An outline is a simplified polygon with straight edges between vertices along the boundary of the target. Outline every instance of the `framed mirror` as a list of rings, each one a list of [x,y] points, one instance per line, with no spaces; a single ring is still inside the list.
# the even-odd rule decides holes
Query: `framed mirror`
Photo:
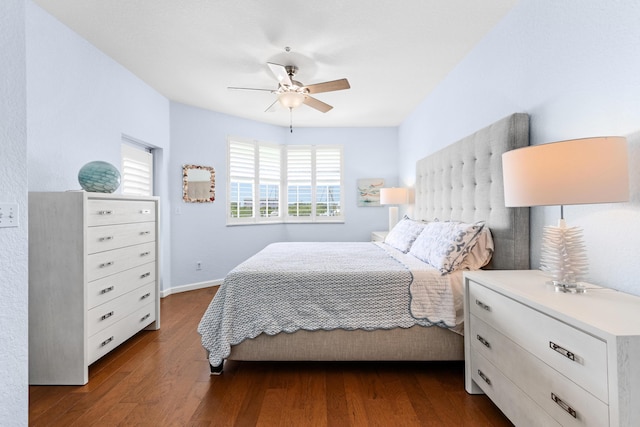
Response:
[[[208,166],[190,165],[183,165],[183,199],[185,202],[204,203],[209,203],[215,201],[215,173],[213,168]]]

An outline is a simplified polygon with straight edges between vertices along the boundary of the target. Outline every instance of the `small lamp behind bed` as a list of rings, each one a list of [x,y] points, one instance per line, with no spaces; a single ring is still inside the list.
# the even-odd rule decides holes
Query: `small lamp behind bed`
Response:
[[[408,203],[408,188],[397,188],[380,188],[380,205],[394,205],[389,207],[389,231],[398,223],[398,209],[397,205]]]
[[[542,241],[540,269],[549,272],[558,291],[575,293],[584,292],[584,288],[576,282],[584,279],[588,268],[588,264],[580,227],[567,227],[564,218],[562,206],[570,204],[583,204],[621,202],[629,200],[627,145],[626,139],[622,137],[594,137],[525,147],[504,153],[502,157],[504,178],[505,202],[507,207],[554,205],[560,205],[560,218],[558,226],[545,226]]]

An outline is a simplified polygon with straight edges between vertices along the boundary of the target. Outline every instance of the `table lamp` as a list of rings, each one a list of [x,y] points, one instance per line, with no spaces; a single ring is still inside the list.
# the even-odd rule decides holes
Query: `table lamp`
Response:
[[[404,188],[392,188],[380,188],[380,205],[395,205],[406,204],[408,200],[408,189]],[[389,231],[397,224],[398,220],[398,206],[389,206]]]
[[[557,226],[545,226],[542,239],[540,269],[549,273],[557,291],[576,293],[584,292],[585,288],[577,282],[585,279],[588,268],[588,264],[581,227],[567,227],[564,217],[563,205],[619,202],[629,201],[629,190],[627,144],[625,137],[592,137],[525,147],[504,153],[502,157],[505,199],[506,207],[524,207],[550,205],[560,205],[560,219]]]

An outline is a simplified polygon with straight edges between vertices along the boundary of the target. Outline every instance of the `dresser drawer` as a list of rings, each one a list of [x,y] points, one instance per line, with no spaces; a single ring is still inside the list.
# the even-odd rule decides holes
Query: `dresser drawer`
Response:
[[[126,317],[141,306],[145,306],[147,302],[155,299],[155,283],[150,283],[103,304],[89,310],[87,316],[87,332],[89,337],[103,329],[108,327]]]
[[[482,389],[503,411],[508,418],[517,426],[556,426],[560,427],[563,424],[558,423],[518,387],[515,385],[496,368],[492,363],[476,352],[472,350],[471,361],[472,378]]]
[[[472,315],[470,331],[472,340],[471,344],[476,354],[480,354],[495,366],[499,367],[501,373],[522,390],[550,415],[564,426],[589,426],[596,427],[608,425],[608,406],[604,403],[521,347],[485,323]]]
[[[607,365],[607,352],[606,343],[594,337],[533,309],[475,283],[470,281],[468,290],[470,313],[488,324],[559,372],[594,395],[603,402],[608,403]]]
[[[112,350],[132,336],[156,320],[155,302],[152,301],[111,326],[97,333],[88,339],[88,363],[91,364]]]
[[[90,281],[96,280],[155,260],[156,255],[155,250],[155,242],[151,242],[142,244],[93,254],[87,256],[87,280]]]
[[[102,200],[90,199],[87,204],[87,223],[89,227],[93,226],[142,222],[156,221],[155,201]]]
[[[156,240],[156,222],[144,222],[140,223],[123,224],[102,226],[89,227],[87,231],[87,253],[90,254],[153,241]]]
[[[137,288],[148,283],[155,283],[156,275],[156,264],[152,262],[97,280],[87,283],[87,306],[89,309],[105,303]]]

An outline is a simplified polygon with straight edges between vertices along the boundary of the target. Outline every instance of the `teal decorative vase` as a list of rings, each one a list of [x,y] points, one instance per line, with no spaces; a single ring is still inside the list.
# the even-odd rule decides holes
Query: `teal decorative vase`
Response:
[[[91,192],[112,193],[119,187],[121,178],[120,174],[117,168],[108,162],[100,161],[94,161],[86,164],[81,168],[78,174],[78,180],[82,188],[86,191]]]

